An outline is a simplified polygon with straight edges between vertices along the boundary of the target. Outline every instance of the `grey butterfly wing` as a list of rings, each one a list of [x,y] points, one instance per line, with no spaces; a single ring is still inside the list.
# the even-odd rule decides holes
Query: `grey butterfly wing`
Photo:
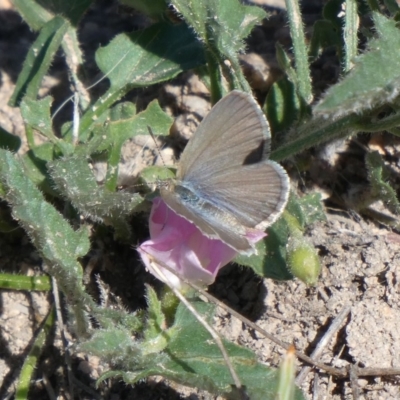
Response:
[[[217,175],[211,176],[206,184],[202,185],[198,188],[198,192],[205,198],[212,198],[213,203],[232,214],[242,224],[247,227],[264,230],[274,222],[280,215],[288,199],[289,189],[289,179],[284,169],[278,164],[269,160],[264,160],[259,163],[232,168],[229,170],[222,171]]]
[[[267,160],[270,147],[270,134],[268,124],[263,113],[253,97],[243,92],[233,91],[217,103],[202,122],[195,134],[190,140],[182,155],[178,172],[178,179],[189,182],[199,195],[219,207],[233,214],[245,227],[256,227],[263,230],[276,220],[287,201],[289,190],[289,180],[285,171],[279,164]]]
[[[176,178],[194,183],[206,182],[209,177],[230,168],[260,161],[268,156],[270,145],[270,135],[269,128],[263,113],[253,98],[244,92],[232,91],[218,102],[202,122],[195,133],[189,141],[181,157]]]
[[[208,203],[208,209],[206,210],[184,201],[179,195],[167,189],[161,188],[160,190],[162,198],[166,203],[174,212],[188,220],[197,226],[207,238],[220,240],[238,252],[251,255],[255,249],[246,236],[247,230],[235,220],[236,219],[225,212]]]

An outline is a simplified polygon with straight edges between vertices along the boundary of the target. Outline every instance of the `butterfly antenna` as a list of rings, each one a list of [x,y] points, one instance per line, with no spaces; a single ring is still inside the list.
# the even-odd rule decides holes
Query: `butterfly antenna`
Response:
[[[120,59],[110,70],[99,79],[95,82],[86,88],[85,87],[85,91],[89,91],[89,90],[97,85],[111,74],[115,68],[117,68],[122,61],[128,56],[128,53],[121,57]],[[60,112],[65,105],[65,104],[74,99],[75,99],[76,91],[75,93],[66,99],[57,109],[52,116],[52,119],[54,119],[56,115]]]
[[[165,168],[166,166],[166,164],[162,156],[160,147],[159,147],[157,143],[156,138],[150,126],[147,126],[149,133],[153,140],[155,144],[156,148],[158,152],[158,154],[164,166]]]

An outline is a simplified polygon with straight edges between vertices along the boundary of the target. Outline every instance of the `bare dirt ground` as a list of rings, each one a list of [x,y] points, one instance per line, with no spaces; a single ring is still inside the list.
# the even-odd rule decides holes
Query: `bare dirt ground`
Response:
[[[335,367],[400,368],[400,256],[399,252],[400,236],[397,232],[357,213],[351,207],[361,195],[363,186],[368,185],[364,160],[365,148],[379,148],[389,166],[397,175],[392,183],[399,187],[400,141],[388,135],[361,136],[308,152],[309,168],[299,173],[295,158],[284,164],[291,176],[292,188],[300,195],[315,191],[322,193],[325,200],[327,220],[310,226],[307,234],[319,252],[322,270],[318,285],[311,288],[299,281],[279,282],[259,278],[250,270],[233,265],[225,267],[209,291],[283,341],[294,344],[299,351],[311,354],[338,314],[347,307],[351,310],[323,351],[320,361]],[[17,376],[37,329],[53,302],[51,294],[19,292],[2,290],[0,294],[0,399],[12,399]],[[95,381],[106,368],[97,358],[75,353],[71,361],[76,399],[211,399],[215,396],[159,379],[152,379],[133,387],[112,380],[95,389]],[[111,238],[94,243],[100,263],[91,274],[94,293],[96,289],[95,279],[99,280],[114,301],[131,310],[144,307],[144,282],[158,283],[145,272],[134,249],[114,242]],[[35,36],[12,9],[3,2],[0,12],[0,126],[23,138],[24,126],[18,110],[6,106],[26,53]],[[177,118],[172,135],[188,138],[210,107],[204,87],[191,73],[185,73],[174,81],[135,93],[144,105],[157,96],[163,107]],[[317,370],[310,370],[301,386],[308,399],[400,399],[399,376],[354,376],[352,380],[333,377]],[[279,73],[274,58],[274,41],[279,40],[287,46],[289,35],[283,11],[275,7],[271,18],[249,38],[249,54],[242,59],[261,99]],[[91,54],[121,30],[140,25],[140,16],[126,15],[115,6],[99,2],[89,13],[82,26],[82,40],[88,54],[88,69],[93,68]],[[65,371],[64,349],[57,331],[40,360],[33,384],[32,399],[71,399]],[[0,234],[0,271],[31,275],[43,273],[41,259],[24,235],[18,231]],[[230,340],[252,349],[263,363],[276,367],[284,351],[220,309],[215,319],[215,327]],[[43,91],[66,98],[69,86],[65,84],[65,68],[61,56],[54,63],[51,73],[43,84]],[[321,87],[337,79],[338,67],[329,55],[312,67]],[[140,161],[131,162],[143,138],[126,145],[124,157],[124,179],[140,169]],[[304,18],[309,28],[321,12],[321,2],[313,1],[304,6]],[[167,161],[173,156],[171,147],[164,150]],[[143,156],[148,159],[155,154],[151,149]],[[385,213],[381,205],[377,204],[375,210]],[[65,115],[72,115],[67,107]],[[298,362],[299,372],[303,363]]]

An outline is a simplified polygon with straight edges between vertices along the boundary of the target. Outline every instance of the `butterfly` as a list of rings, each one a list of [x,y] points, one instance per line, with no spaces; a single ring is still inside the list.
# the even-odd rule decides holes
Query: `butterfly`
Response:
[[[196,225],[206,237],[220,240],[236,251],[243,254],[251,254],[255,252],[254,243],[251,239],[276,221],[283,211],[288,199],[290,185],[288,176],[284,169],[276,162],[269,160],[271,137],[268,123],[262,111],[252,96],[246,93],[236,90],[231,92],[214,105],[209,113],[203,120],[183,151],[177,169],[176,179],[168,181],[160,187],[160,195],[170,209]]]

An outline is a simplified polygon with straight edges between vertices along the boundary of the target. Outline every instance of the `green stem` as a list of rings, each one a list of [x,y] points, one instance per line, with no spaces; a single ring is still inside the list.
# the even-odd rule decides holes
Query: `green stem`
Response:
[[[26,124],[25,125],[25,133],[27,140],[28,147],[31,149],[33,149],[36,147],[34,138],[33,129],[32,127]]]
[[[239,62],[236,53],[230,54],[227,53],[225,56],[220,58],[220,65],[224,75],[228,82],[231,90],[237,89],[251,94],[251,88],[244,76]]]
[[[305,39],[305,37],[298,0],[285,0],[288,16],[290,29],[293,46],[299,91],[301,96],[303,97],[307,104],[311,103],[313,99],[310,74],[310,70],[308,60],[308,54]]]
[[[355,124],[359,121],[361,117],[356,115],[350,115],[332,122],[327,119],[318,118],[304,125],[297,130],[295,139],[280,147],[271,153],[271,159],[278,161],[283,160],[322,142],[348,136],[354,129]]]
[[[121,153],[122,143],[121,144],[116,141],[111,148],[108,159],[108,163],[105,186],[106,189],[112,192],[115,192],[117,184],[118,174],[118,165],[121,157]]]
[[[398,127],[400,124],[400,112],[378,121],[371,122],[363,121],[363,116],[353,114],[339,119],[333,123],[329,118],[315,118],[297,129],[295,138],[272,152],[271,159],[278,161],[288,158],[319,143],[347,136],[355,132],[376,132],[388,130],[397,136],[400,133]]]
[[[239,61],[236,53],[234,53],[229,59],[229,60],[231,64],[231,69],[234,73],[235,80],[236,84],[236,86],[240,88],[240,90],[241,90],[251,94],[252,90],[249,84],[244,75]]]
[[[0,288],[5,289],[21,290],[36,291],[49,291],[51,288],[51,284],[50,279],[47,275],[31,277],[22,275],[8,274],[2,273],[0,276]]]
[[[28,355],[25,359],[23,366],[20,373],[15,395],[15,400],[23,400],[28,399],[29,386],[39,358],[48,336],[55,322],[55,318],[54,307],[49,312],[38,334]]]
[[[82,284],[82,277],[80,272],[76,271],[75,266],[67,265],[51,265],[47,263],[48,270],[47,272],[56,279],[59,288],[63,293],[67,300],[67,302],[71,307],[75,320],[75,331],[78,337],[87,337],[90,329],[90,325],[88,313],[90,313],[96,306],[92,298],[85,290]]]
[[[386,130],[391,130],[397,128],[400,124],[400,112],[395,114],[391,115],[378,121],[368,122],[363,122],[362,120],[358,121],[354,128],[360,131],[369,132],[376,132]]]
[[[353,66],[353,61],[357,54],[358,50],[358,36],[357,36],[359,24],[359,20],[357,12],[357,2],[354,0],[346,0],[345,7],[345,16],[344,39],[345,54],[344,67],[344,71],[347,72],[351,70]]]
[[[96,101],[96,103],[89,107],[88,111],[82,116],[80,124],[80,141],[85,142],[89,135],[91,126],[93,125],[100,116],[127,92],[133,88],[131,87],[126,87],[119,91],[114,92],[111,89]],[[72,125],[66,133],[66,135],[70,133],[69,131],[72,130]]]
[[[223,97],[223,93],[221,81],[221,75],[220,71],[219,64],[213,52],[209,50],[206,50],[205,53],[210,81],[211,103],[214,104]]]
[[[68,66],[75,89],[79,94],[78,99],[79,97],[80,107],[83,110],[85,110],[90,102],[90,96],[88,92],[82,83],[79,78],[79,68],[83,66],[83,55],[80,47],[76,29],[74,27],[70,27],[65,35],[63,40],[62,47],[66,56],[66,62]]]
[[[297,78],[296,73],[291,64],[290,58],[279,42],[277,42],[275,46],[276,50],[276,55],[278,63],[280,67],[287,75],[290,81],[295,85],[297,85]]]

